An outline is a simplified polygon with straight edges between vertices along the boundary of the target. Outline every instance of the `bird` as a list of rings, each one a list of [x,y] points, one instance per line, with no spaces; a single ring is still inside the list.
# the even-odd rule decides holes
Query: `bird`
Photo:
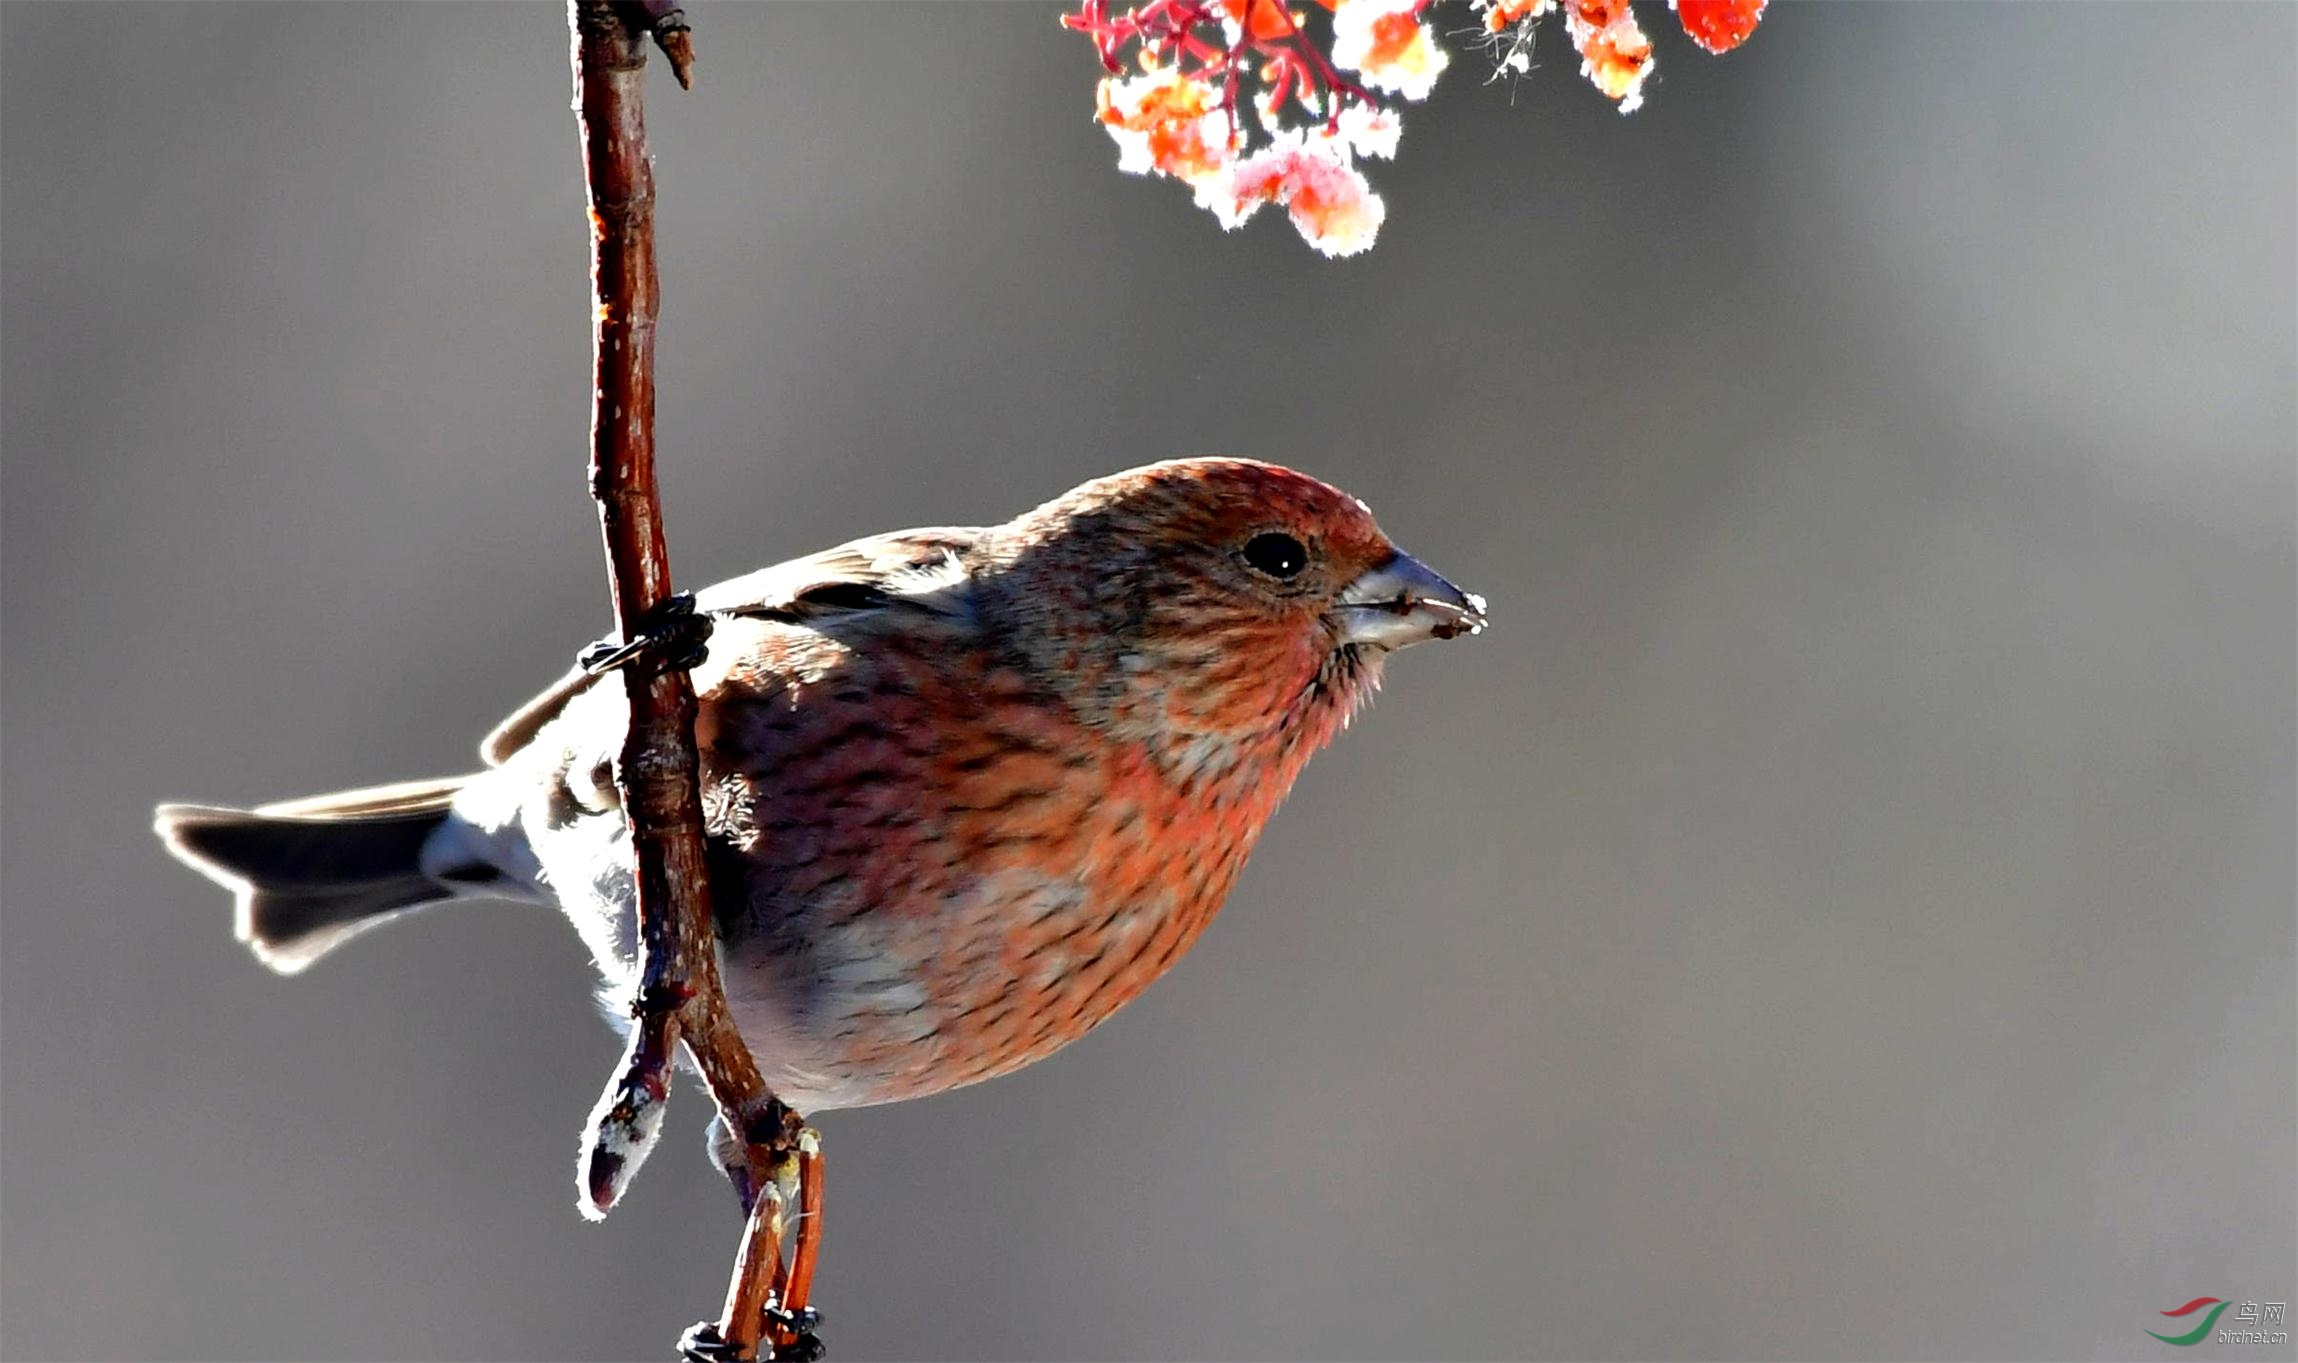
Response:
[[[1010,1073],[1079,1040],[1168,971],[1206,929],[1302,768],[1373,696],[1391,652],[1483,630],[1486,604],[1394,546],[1360,500],[1305,474],[1251,459],[1172,459],[1090,481],[998,526],[926,528],[869,536],[718,584],[693,597],[711,632],[692,676],[711,899],[727,1007],[769,1087],[793,1110],[812,1113],[914,1099]],[[242,808],[163,804],[155,828],[173,855],[235,893],[237,935],[273,970],[298,973],[350,938],[434,904],[485,898],[558,906],[596,961],[602,998],[625,1022],[640,966],[630,840],[615,777],[629,712],[624,688],[579,665],[485,737],[480,772]]]

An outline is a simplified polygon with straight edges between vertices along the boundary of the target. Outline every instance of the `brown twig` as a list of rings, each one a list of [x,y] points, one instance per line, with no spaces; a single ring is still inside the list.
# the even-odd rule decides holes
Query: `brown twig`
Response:
[[[729,1288],[719,1330],[729,1352],[736,1357],[754,1357],[765,1330],[765,1313],[772,1304],[775,1286],[784,1275],[780,1249],[785,1227],[785,1195],[779,1186],[770,1182],[761,1189],[753,1205]]]
[[[823,1192],[823,1161],[818,1134],[809,1129],[800,1133],[797,1143],[798,1224],[784,1297],[790,1311],[804,1311],[810,1300],[812,1282],[818,1260]]]
[[[586,1213],[601,1217],[614,1206],[659,1136],[677,1044],[686,1045],[731,1131],[740,1132],[759,1187],[794,1156],[803,1122],[770,1094],[728,1014],[717,969],[693,731],[697,697],[683,668],[643,658],[624,673],[631,714],[617,775],[633,845],[642,966],[628,1050],[593,1116],[583,1167]],[[653,442],[653,340],[660,293],[653,249],[653,184],[643,117],[643,73],[649,36],[665,48],[684,84],[693,54],[682,14],[653,0],[570,0],[574,70],[593,233],[594,395],[590,484],[599,512],[618,627],[625,641],[646,635],[671,597],[670,570],[656,487]],[[763,1323],[731,1318],[720,1329],[740,1357],[751,1357]],[[764,1301],[768,1287],[743,1281],[754,1256],[743,1255],[729,1308]],[[778,1253],[762,1272],[778,1277]]]

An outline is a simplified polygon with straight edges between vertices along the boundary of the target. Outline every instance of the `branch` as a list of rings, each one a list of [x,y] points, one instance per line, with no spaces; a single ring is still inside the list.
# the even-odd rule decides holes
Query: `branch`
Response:
[[[727,1012],[717,966],[693,728],[698,703],[682,659],[665,662],[658,650],[624,648],[630,717],[616,775],[631,833],[642,963],[628,1050],[593,1115],[583,1161],[585,1214],[600,1218],[615,1205],[660,1136],[676,1045],[682,1042],[706,1081],[729,1131],[738,1135],[756,1187],[798,1165],[802,1121],[769,1092]],[[593,233],[594,389],[590,490],[598,506],[616,618],[625,645],[653,636],[676,610],[655,477],[653,343],[660,294],[653,245],[653,184],[643,117],[645,41],[655,38],[685,85],[693,53],[682,14],[660,1],[570,0],[574,72]],[[732,1357],[756,1357],[768,1286],[746,1280],[775,1269],[744,1254],[719,1334]]]

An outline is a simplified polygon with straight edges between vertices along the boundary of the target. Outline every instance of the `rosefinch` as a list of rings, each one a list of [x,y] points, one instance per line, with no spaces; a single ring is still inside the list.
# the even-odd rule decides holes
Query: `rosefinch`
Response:
[[[725,988],[731,1013],[772,1089],[795,1110],[836,1109],[922,1096],[1015,1070],[1074,1041],[1137,995],[1192,944],[1222,902],[1267,820],[1307,761],[1372,694],[1389,650],[1481,629],[1483,604],[1393,547],[1358,500],[1292,470],[1240,459],[1173,461],[1096,480],[998,527],[924,529],[867,538],[718,585],[696,599],[716,628],[693,679],[701,700],[696,734]],[[176,855],[238,893],[238,934],[274,969],[296,972],[348,936],[429,902],[483,896],[557,903],[588,944],[615,1000],[627,998],[637,969],[630,845],[613,775],[628,714],[623,689],[576,670],[489,735],[483,773],[239,810],[173,804],[158,811],[157,828]]]

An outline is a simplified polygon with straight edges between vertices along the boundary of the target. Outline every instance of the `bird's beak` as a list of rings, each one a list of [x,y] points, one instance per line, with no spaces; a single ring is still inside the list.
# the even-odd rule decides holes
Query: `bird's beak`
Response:
[[[1342,643],[1392,650],[1433,639],[1447,639],[1480,632],[1486,624],[1484,598],[1463,591],[1412,557],[1398,550],[1388,561],[1354,579],[1340,594],[1337,615]]]

